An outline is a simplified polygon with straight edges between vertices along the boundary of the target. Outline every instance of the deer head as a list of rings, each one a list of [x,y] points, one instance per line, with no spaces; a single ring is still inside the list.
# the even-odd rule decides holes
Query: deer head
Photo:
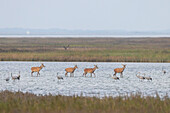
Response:
[[[76,64],[74,68],[76,68],[74,69],[78,68]]]
[[[126,66],[126,64],[122,64],[123,68],[127,67]]]
[[[94,65],[97,70],[98,68],[98,66],[96,65]]]
[[[43,63],[42,62],[41,67],[45,67]]]

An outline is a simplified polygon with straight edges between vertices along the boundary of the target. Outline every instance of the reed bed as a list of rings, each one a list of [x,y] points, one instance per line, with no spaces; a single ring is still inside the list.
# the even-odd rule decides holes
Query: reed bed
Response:
[[[144,97],[140,94],[139,94],[128,96],[120,97],[122,96],[116,97],[106,97],[101,99],[94,97],[85,97],[79,96],[81,97],[75,96],[60,96],[62,95],[54,96],[50,95],[46,96],[39,95],[39,96],[32,94],[28,93],[16,92],[2,91],[4,92],[0,92],[0,112],[3,113],[55,113],[105,113],[170,113],[170,98],[166,97],[165,96],[162,100],[157,94],[157,97],[149,97],[151,96]]]
[[[24,38],[0,38],[0,61],[68,61],[93,62],[170,62],[170,38],[119,38],[121,39],[113,38],[87,38],[89,39],[84,38],[80,39],[70,38],[38,38],[34,39]],[[62,47],[67,45],[71,45],[70,46],[68,50],[66,50]]]
[[[120,50],[122,51],[114,50],[98,50],[80,51],[76,51],[72,50],[66,51],[62,51],[58,50],[60,51],[48,52],[8,52],[0,53],[0,61],[63,61],[68,62],[72,61],[89,62],[170,62],[170,50],[167,50],[168,53],[163,53],[164,50],[159,50],[159,52],[156,51],[158,50],[137,50],[139,51],[133,50]]]

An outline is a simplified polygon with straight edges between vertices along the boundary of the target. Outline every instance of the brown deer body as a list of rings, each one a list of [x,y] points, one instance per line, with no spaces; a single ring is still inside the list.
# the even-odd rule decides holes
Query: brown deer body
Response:
[[[41,74],[39,72],[44,66],[45,68],[44,64],[40,64],[42,65],[39,67],[32,67],[31,70],[32,71],[31,74],[33,77],[33,73],[36,72],[37,72],[37,76]]]
[[[120,73],[122,77],[123,73],[123,72],[126,67],[127,66],[122,64],[123,66],[123,68],[118,68],[114,69],[114,73],[115,71],[114,75],[117,75],[115,74]]]
[[[83,76],[84,74],[86,78],[86,74],[89,73],[91,74],[91,78],[93,73],[95,75],[94,71],[99,68],[96,66],[98,65],[94,65],[94,68],[85,68],[84,71]]]
[[[71,68],[66,68],[65,71],[66,71],[65,75],[66,77],[69,72],[71,77],[72,73],[74,77],[74,72],[76,68],[78,68],[76,64],[75,67]]]

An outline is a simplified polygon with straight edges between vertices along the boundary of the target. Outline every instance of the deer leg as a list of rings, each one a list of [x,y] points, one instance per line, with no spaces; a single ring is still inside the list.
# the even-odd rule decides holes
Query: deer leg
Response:
[[[67,76],[68,71],[67,73],[66,71],[65,76]]]
[[[33,76],[33,70],[31,73],[31,76]]]
[[[85,78],[87,73],[86,72],[85,73],[84,72]]]
[[[95,73],[93,73],[94,75],[94,77],[96,77]]]
[[[120,76],[121,76],[122,79],[123,77],[123,73],[122,72]]]
[[[39,74],[39,72],[37,72],[37,77]]]
[[[117,73],[116,72],[112,75],[115,76],[116,76]]]
[[[73,77],[73,73],[70,73],[70,77]]]
[[[92,74],[91,72],[91,76],[92,78]]]

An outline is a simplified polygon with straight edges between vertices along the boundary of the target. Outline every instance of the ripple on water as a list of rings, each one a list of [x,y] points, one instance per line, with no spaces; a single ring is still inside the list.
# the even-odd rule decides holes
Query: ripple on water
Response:
[[[150,96],[156,96],[156,92],[162,97],[167,95],[170,96],[170,73],[169,75],[170,69],[170,63],[126,63],[127,67],[123,74],[123,78],[120,78],[120,80],[115,80],[110,77],[113,75],[113,68],[121,67],[121,63],[102,63],[76,62],[44,62],[45,67],[40,72],[40,76],[37,77],[35,72],[33,77],[31,77],[31,67],[35,66],[39,66],[41,64],[38,62],[0,62],[0,91],[6,90],[13,91],[17,91],[28,92],[33,93],[38,95],[40,94],[44,95],[48,94],[57,95],[62,95],[71,96],[69,95],[96,96],[100,97],[109,96],[113,96],[113,97],[121,95],[134,94],[140,92],[145,96],[149,95]],[[89,67],[93,67],[95,63],[100,68],[95,71],[97,77],[91,77],[88,73],[87,77],[82,77],[83,72],[84,68]],[[75,72],[74,77],[65,77],[65,73],[64,69],[68,67],[72,67],[77,64],[79,68]],[[10,79],[7,83],[4,78],[10,77],[10,73],[17,74],[21,70],[21,81],[16,80],[14,81]],[[139,80],[136,76],[137,72],[141,72],[147,74],[144,76],[149,76],[154,79],[151,81],[143,80]],[[64,80],[58,80],[56,76],[57,71],[60,76],[64,77]],[[162,73],[162,66],[167,72],[164,76]],[[120,73],[116,76],[120,77]]]

